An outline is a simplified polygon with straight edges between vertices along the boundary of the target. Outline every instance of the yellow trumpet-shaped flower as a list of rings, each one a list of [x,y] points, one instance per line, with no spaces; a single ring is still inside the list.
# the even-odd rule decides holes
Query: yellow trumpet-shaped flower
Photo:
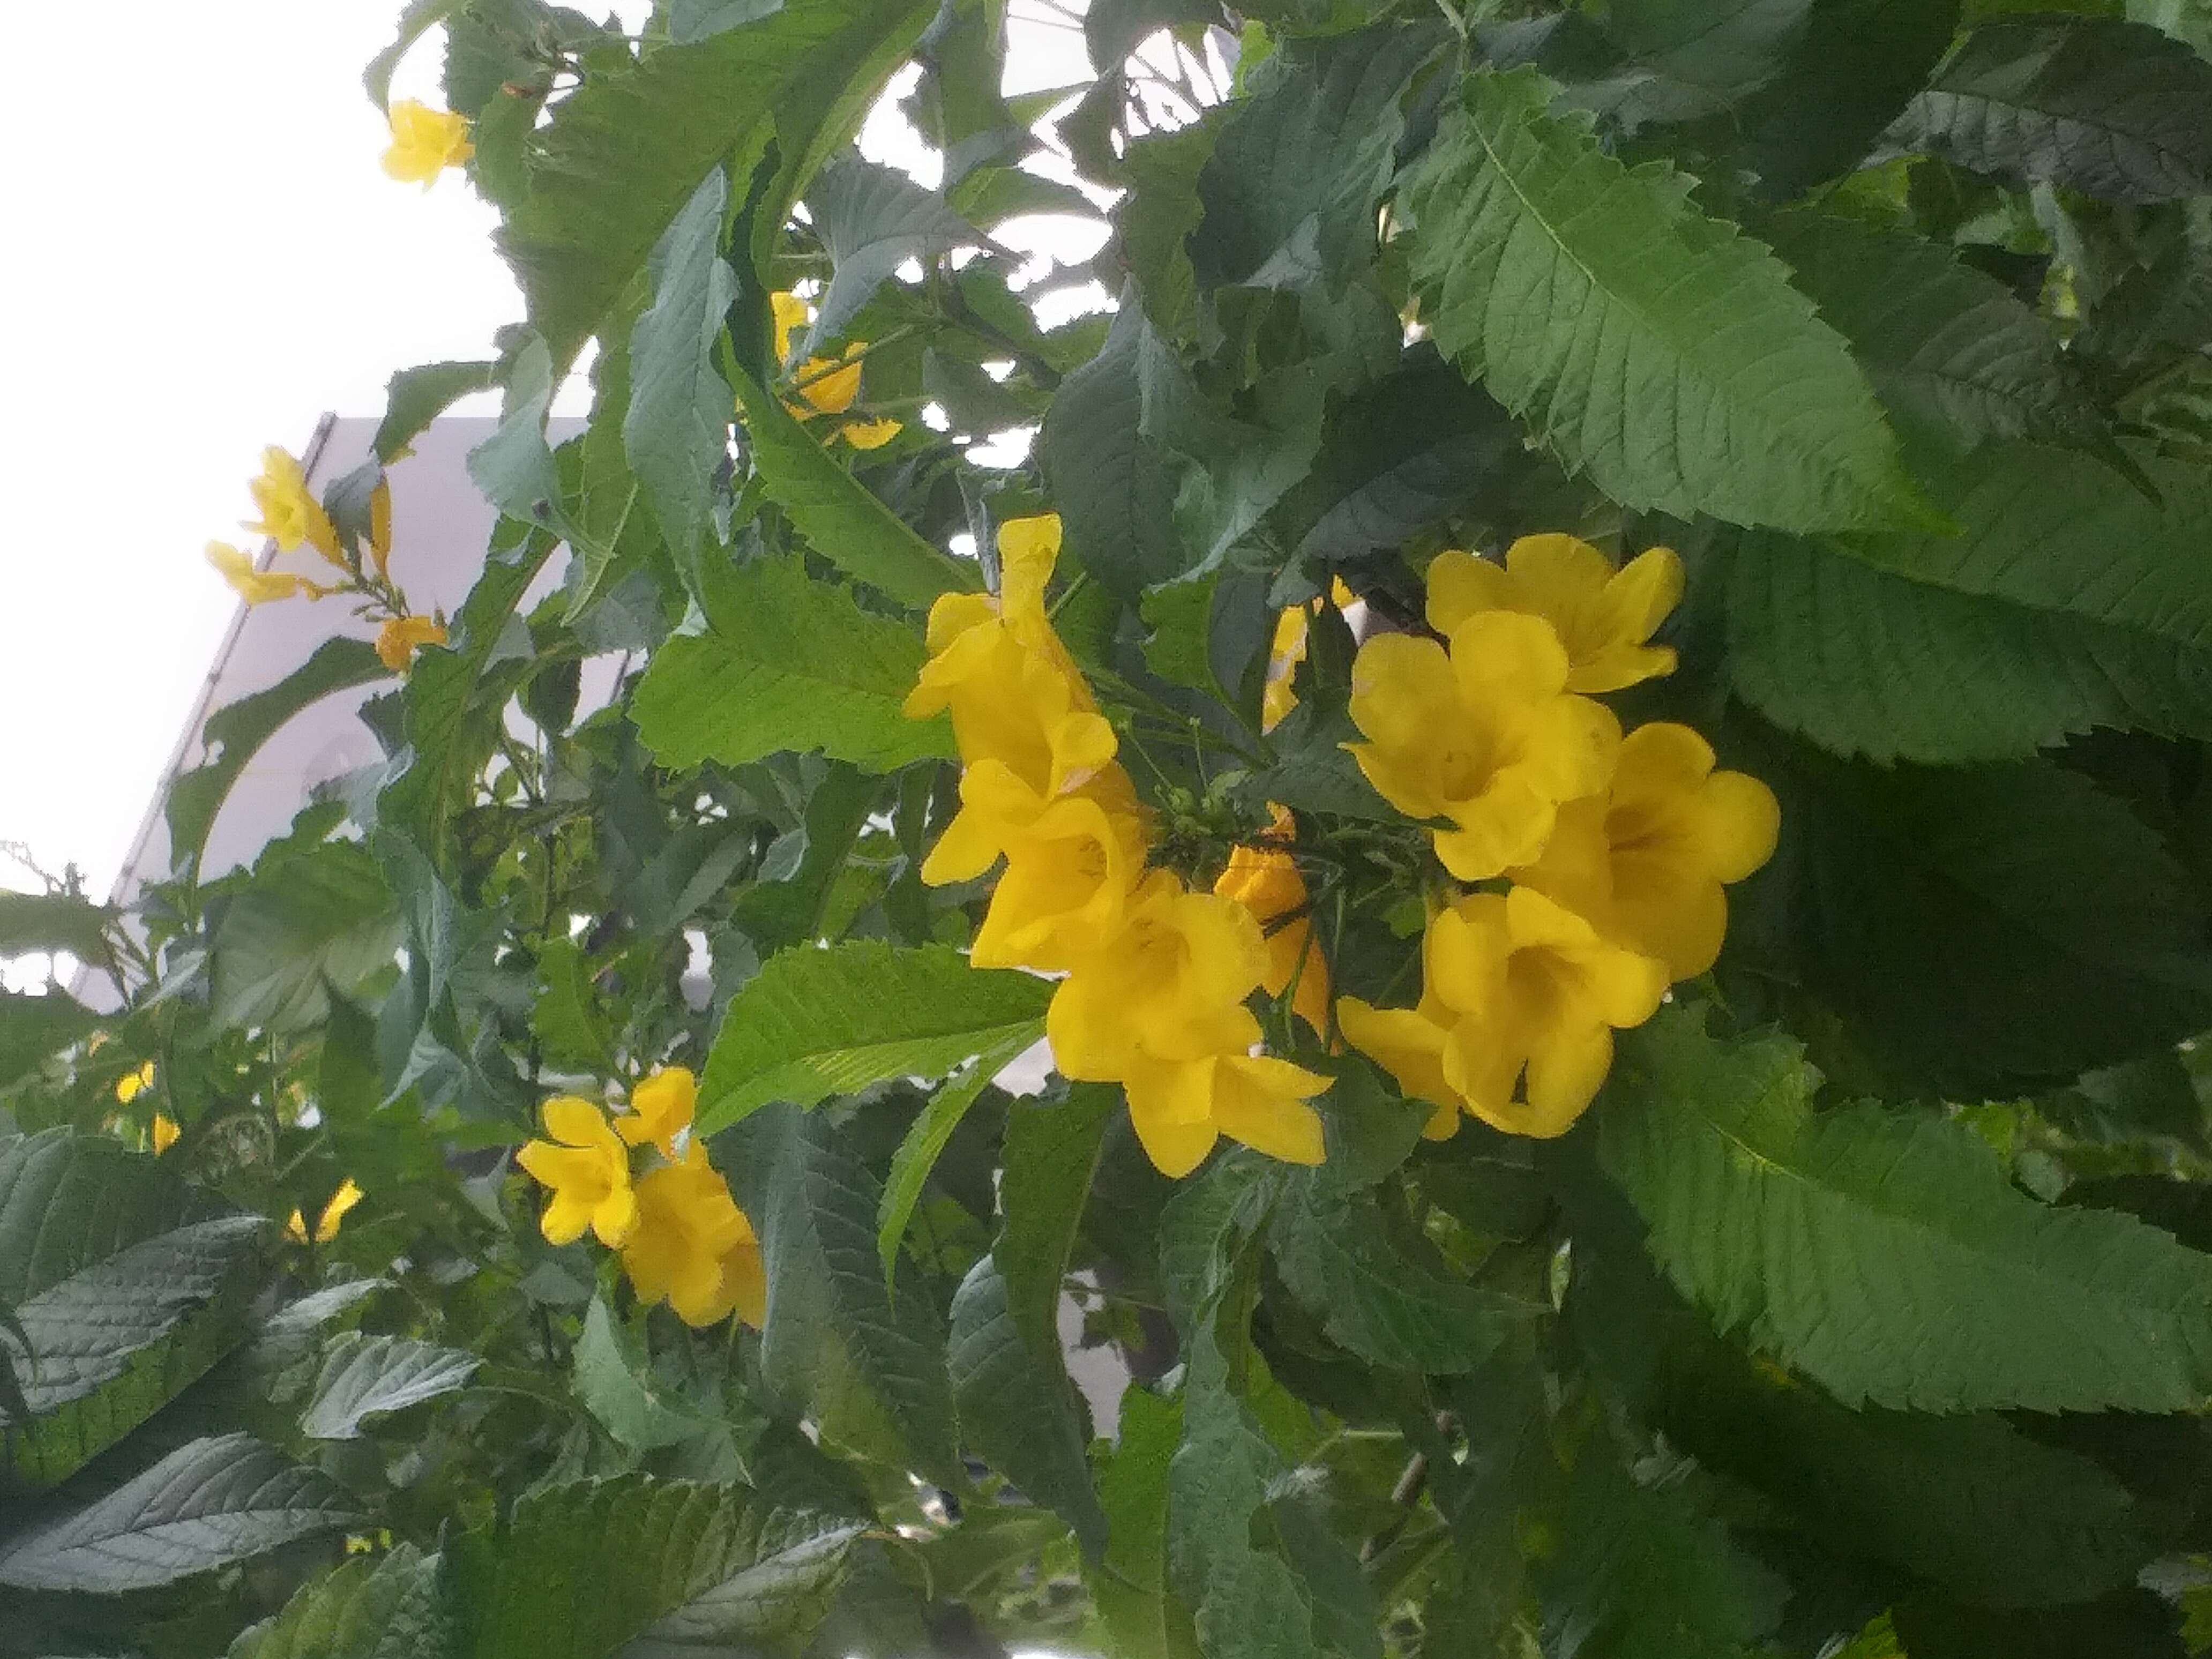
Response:
[[[1455,1133],[1465,1100],[1445,1076],[1443,1057],[1455,1023],[1454,1012],[1430,991],[1414,1009],[1378,1009],[1351,996],[1338,1000],[1336,1015],[1346,1042],[1388,1071],[1407,1097],[1434,1107],[1423,1133],[1431,1139],[1448,1139]]]
[[[298,1243],[328,1243],[337,1236],[343,1218],[364,1199],[365,1194],[351,1177],[346,1177],[323,1206],[311,1236],[301,1209],[293,1210],[285,1227],[286,1236]]]
[[[1008,860],[971,947],[970,960],[977,967],[1026,967],[1047,973],[1066,970],[1121,930],[1130,896],[1143,874],[1147,838],[1133,791],[1119,768],[1110,768],[1083,792],[1041,804],[1003,766],[987,762],[969,769],[962,779],[963,807],[925,866],[925,877],[961,868],[979,875],[1002,847]],[[1004,803],[991,799],[994,789],[1006,793]]]
[[[1149,1158],[1163,1174],[1176,1179],[1194,1170],[1224,1133],[1279,1161],[1315,1166],[1325,1161],[1322,1120],[1307,1101],[1329,1086],[1330,1079],[1279,1059],[1237,1051],[1185,1060],[1141,1060],[1123,1079],[1133,1127]]]
[[[1267,971],[1266,945],[1259,925],[1241,904],[1211,894],[1192,894],[1171,872],[1153,871],[1132,896],[1123,930],[1075,966],[1056,991],[1048,1012],[1047,1030],[1060,1071],[1073,1079],[1117,1082],[1145,1062],[1194,1060],[1226,1053],[1243,1054],[1261,1038],[1258,1021],[1243,1004]]]
[[[1674,981],[1693,978],[1713,966],[1728,924],[1723,884],[1741,880],[1763,866],[1774,852],[1779,829],[1779,806],[1767,786],[1746,774],[1716,770],[1713,750],[1689,726],[1662,722],[1640,726],[1624,738],[1609,792],[1561,806],[1553,836],[1537,862],[1510,872],[1515,880],[1546,894],[1589,920],[1601,932],[1644,955],[1661,959]]]
[[[1680,556],[1668,548],[1651,548],[1617,571],[1601,550],[1570,535],[1547,534],[1522,538],[1509,549],[1502,566],[1455,549],[1438,555],[1429,568],[1427,614],[1431,626],[1448,637],[1469,617],[1490,611],[1540,616],[1553,624],[1565,645],[1570,663],[1566,689],[1583,693],[1610,692],[1674,671],[1677,653],[1646,641],[1682,598],[1685,573]]]
[[[854,342],[838,361],[810,357],[794,370],[796,398],[785,400],[787,410],[802,421],[816,414],[844,415],[857,400],[861,384],[866,343]],[[793,335],[811,320],[812,312],[806,301],[789,292],[771,295],[775,353],[779,365],[789,362]],[[887,443],[902,429],[902,422],[889,418],[850,420],[839,424],[835,435],[857,450],[873,450]]]
[[[181,1132],[179,1124],[165,1114],[156,1112],[152,1118],[149,1129],[149,1141],[152,1152],[157,1157],[164,1154],[179,1139]]]
[[[381,167],[390,177],[401,182],[422,183],[427,190],[446,167],[463,165],[473,154],[468,118],[457,112],[436,110],[415,100],[401,100],[391,106],[387,116],[392,141],[381,157]]]
[[[257,571],[251,557],[235,546],[214,540],[206,545],[206,556],[232,589],[250,606],[314,593],[313,586],[295,574]]]
[[[369,501],[369,541],[372,561],[379,577],[388,580],[392,533],[392,503],[389,478],[380,478],[371,492]]]
[[[1556,632],[1544,619],[1504,611],[1470,615],[1454,630],[1449,651],[1431,641],[1396,633],[1369,640],[1355,658],[1350,714],[1368,742],[1347,745],[1369,780],[1389,803],[1415,818],[1448,817],[1455,827],[1435,832],[1435,849],[1448,870],[1463,881],[1481,881],[1537,857],[1552,832],[1559,804],[1602,790],[1609,778],[1620,742],[1619,721],[1603,705],[1565,691],[1569,659]]]
[[[125,1074],[114,1085],[114,1097],[119,1103],[129,1104],[143,1091],[152,1086],[155,1074],[155,1063],[149,1059],[135,1071]]]
[[[903,423],[898,420],[885,417],[847,421],[838,427],[836,436],[853,448],[862,451],[872,451],[888,444],[903,428]]]
[[[1298,700],[1293,686],[1296,671],[1307,657],[1310,617],[1304,605],[1292,605],[1281,610],[1272,640],[1262,706],[1262,732],[1272,730],[1297,707]]]
[[[1291,814],[1278,805],[1267,837],[1261,845],[1237,845],[1213,889],[1216,894],[1237,901],[1264,926],[1285,917],[1297,918],[1266,934],[1267,967],[1261,984],[1271,995],[1279,996],[1296,981],[1292,1009],[1320,1036],[1327,1033],[1330,998],[1329,970],[1314,934],[1310,917],[1302,915],[1310,902],[1307,886],[1288,848],[1296,833]]]
[[[749,1324],[759,1326],[766,1291],[757,1238],[749,1220],[733,1202],[724,1178],[710,1166],[704,1146],[693,1141],[680,1161],[663,1164],[641,1177],[635,1187],[638,1221],[620,1249],[623,1267],[641,1301],[650,1304],[665,1300],[686,1323],[699,1328],[718,1323],[735,1310]]]
[[[654,1145],[666,1158],[677,1157],[676,1139],[693,1125],[698,1089],[693,1072],[680,1066],[657,1069],[631,1091],[628,1111],[614,1118],[613,1127],[629,1146]]]
[[[333,523],[309,489],[301,465],[283,448],[272,446],[264,450],[262,474],[249,482],[249,490],[261,517],[246,523],[245,527],[273,538],[281,550],[291,552],[303,544],[312,546],[329,562],[343,569],[343,559],[338,536]]]
[[[386,666],[395,673],[405,672],[416,652],[424,645],[443,645],[448,637],[443,624],[422,615],[388,618],[380,628],[374,644],[376,653]]]
[[[607,1248],[620,1248],[637,1223],[639,1205],[630,1176],[628,1150],[596,1103],[577,1097],[559,1097],[544,1103],[540,1114],[550,1140],[532,1139],[517,1152],[517,1164],[551,1193],[541,1217],[541,1231],[548,1242],[560,1246],[574,1242],[588,1227]]]
[[[1418,1021],[1384,1018],[1358,999],[1343,999],[1338,1012],[1347,1037],[1401,1077],[1409,1091],[1429,1099],[1437,1082],[1469,1113],[1508,1133],[1551,1139],[1565,1132],[1593,1100],[1612,1063],[1613,1030],[1639,1025],[1657,1010],[1668,984],[1664,964],[1602,939],[1589,921],[1531,889],[1519,886],[1504,895],[1485,893],[1464,897],[1431,920],[1424,946],[1425,989]],[[1449,1030],[1430,1070],[1427,1027],[1445,1028]]]

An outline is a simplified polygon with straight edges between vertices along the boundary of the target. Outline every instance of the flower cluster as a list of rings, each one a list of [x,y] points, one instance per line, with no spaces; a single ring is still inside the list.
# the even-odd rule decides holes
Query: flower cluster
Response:
[[[259,516],[242,526],[269,538],[281,554],[310,547],[337,571],[337,580],[326,585],[297,574],[258,567],[246,553],[228,543],[210,542],[205,551],[210,561],[248,607],[297,598],[316,600],[349,594],[365,602],[358,615],[382,617],[374,646],[386,668],[404,673],[420,646],[445,643],[447,633],[439,619],[414,613],[391,578],[392,501],[388,479],[380,479],[368,496],[368,562],[347,545],[328,512],[310,489],[301,463],[279,447],[264,450],[263,472],[248,484]]]
[[[1115,760],[1119,742],[1049,621],[1043,600],[1061,540],[1054,514],[1003,525],[1000,593],[943,595],[929,614],[929,659],[905,708],[915,719],[949,713],[961,761],[960,806],[922,866],[922,880],[939,884],[976,878],[1005,862],[970,953],[975,965],[1063,974],[1046,1018],[1056,1066],[1069,1078],[1122,1085],[1138,1135],[1155,1165],[1173,1177],[1193,1170],[1224,1134],[1285,1161],[1316,1164],[1324,1153],[1321,1119],[1308,1102],[1329,1079],[1257,1052],[1262,1031],[1246,1000],[1275,972],[1269,943],[1243,890],[1269,903],[1283,897],[1280,878],[1259,851],[1232,872],[1234,893],[1194,893],[1173,872],[1146,868],[1151,830],[1131,781]]]
[[[764,1317],[767,1284],[757,1235],[692,1130],[697,1086],[690,1070],[659,1069],[632,1090],[629,1110],[610,1120],[599,1103],[574,1096],[546,1101],[541,1116],[549,1139],[532,1139],[519,1152],[517,1164],[550,1194],[540,1218],[541,1232],[551,1244],[568,1245],[590,1230],[605,1247],[617,1250],[638,1297],[648,1304],[665,1301],[687,1324],[703,1328],[731,1316],[757,1328]],[[632,1152],[649,1148],[652,1166],[633,1178]]]
[[[836,361],[810,356],[794,368],[796,397],[787,401],[786,408],[798,419],[807,420],[818,415],[845,416],[859,397],[866,343],[856,342]],[[809,325],[813,313],[806,301],[794,294],[781,291],[771,295],[775,356],[779,365],[787,364],[791,357],[793,335]],[[874,450],[889,442],[903,427],[895,419],[848,418],[836,424],[834,435],[857,450]]]
[[[1427,621],[1445,642],[1396,633],[1368,640],[1354,661],[1351,715],[1366,741],[1349,746],[1376,790],[1409,817],[1445,822],[1432,832],[1437,858],[1459,881],[1504,889],[1465,893],[1433,914],[1422,944],[1423,992],[1414,1009],[1379,1009],[1349,996],[1337,1005],[1343,1035],[1436,1109],[1428,1132],[1449,1136],[1462,1110],[1508,1132],[1548,1137],[1565,1133],[1594,1098],[1611,1064],[1613,1030],[1638,1025],[1655,1013],[1670,983],[1704,974],[1717,959],[1727,921],[1723,884],[1745,878],[1772,855],[1780,822],[1775,797],[1755,778],[1717,769],[1712,748],[1691,727],[1661,721],[1623,735],[1616,716],[1590,696],[1673,672],[1674,652],[1648,642],[1682,593],[1682,565],[1670,550],[1651,549],[1617,572],[1596,548],[1553,534],[1516,541],[1500,566],[1456,550],[1440,554],[1428,573]]]

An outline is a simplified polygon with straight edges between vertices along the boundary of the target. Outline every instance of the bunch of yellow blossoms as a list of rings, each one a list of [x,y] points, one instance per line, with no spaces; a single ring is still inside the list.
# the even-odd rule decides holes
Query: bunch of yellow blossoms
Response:
[[[1492,884],[1437,908],[1423,939],[1424,988],[1416,1008],[1383,1011],[1349,996],[1337,1004],[1343,1036],[1436,1109],[1427,1132],[1449,1137],[1462,1110],[1511,1133],[1562,1134],[1590,1103],[1612,1063],[1613,1030],[1638,1025],[1655,1013],[1670,983],[1704,974],[1717,960],[1727,921],[1723,884],[1745,878],[1772,855],[1779,808],[1764,783],[1716,767],[1712,748],[1687,726],[1653,722],[1624,736],[1614,714],[1591,696],[1673,672],[1675,653],[1647,641],[1682,594],[1683,568],[1673,551],[1653,548],[1616,572],[1600,550],[1564,534],[1518,540],[1500,566],[1455,550],[1439,555],[1428,571],[1427,622],[1446,642],[1398,633],[1369,639],[1355,658],[1350,714],[1366,741],[1349,746],[1377,793],[1411,817],[1449,822],[1432,832],[1437,856],[1459,882]]]
[[[404,672],[421,645],[445,643],[447,632],[434,617],[411,613],[391,579],[392,501],[389,480],[380,479],[370,496],[368,545],[373,574],[362,569],[357,558],[349,558],[334,522],[310,489],[301,464],[282,447],[270,447],[264,453],[263,472],[248,484],[260,517],[242,526],[271,538],[280,553],[309,546],[339,573],[340,581],[325,586],[294,573],[258,569],[249,556],[230,543],[210,542],[205,551],[210,561],[248,607],[296,598],[317,600],[346,593],[357,593],[386,612],[374,644],[380,658],[394,673]]]
[[[687,1068],[658,1069],[631,1091],[629,1110],[610,1120],[598,1103],[573,1095],[549,1100],[541,1109],[549,1139],[532,1139],[520,1151],[516,1163],[550,1193],[539,1224],[548,1243],[566,1246],[590,1230],[605,1247],[617,1250],[637,1296],[648,1305],[665,1300],[687,1324],[703,1328],[732,1315],[757,1328],[765,1316],[766,1280],[757,1237],[691,1130],[696,1100],[696,1079]],[[647,1147],[658,1155],[651,1167],[633,1180],[631,1152]]]
[[[1170,1177],[1194,1170],[1224,1133],[1276,1158],[1312,1165],[1323,1158],[1322,1124],[1308,1101],[1328,1086],[1328,1078],[1256,1052],[1262,1031],[1245,1000],[1273,972],[1270,945],[1253,909],[1226,893],[1193,893],[1174,872],[1146,867],[1151,830],[1131,781],[1115,760],[1119,742],[1049,621],[1043,599],[1061,542],[1056,514],[1006,522],[1000,534],[1000,593],[943,595],[927,621],[930,658],[904,708],[915,719],[949,711],[961,760],[960,807],[921,868],[922,880],[937,884],[974,879],[1006,863],[970,951],[975,965],[1064,974],[1048,1012],[1047,1030],[1059,1071],[1073,1079],[1122,1085],[1137,1133],[1153,1163]]]

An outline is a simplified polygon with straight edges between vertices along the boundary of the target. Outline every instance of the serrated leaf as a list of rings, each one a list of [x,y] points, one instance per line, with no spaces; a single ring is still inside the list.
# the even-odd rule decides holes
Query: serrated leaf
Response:
[[[493,390],[499,385],[499,363],[487,361],[447,361],[421,365],[396,372],[387,383],[386,410],[374,434],[371,447],[376,460],[388,467],[410,451],[412,445],[452,404],[469,394]]]
[[[736,1156],[716,1159],[730,1170],[738,1200],[759,1235],[767,1278],[767,1310],[761,1348],[763,1376],[770,1390],[811,1416],[828,1437],[943,1480],[955,1467],[954,1407],[944,1364],[944,1330],[933,1302],[916,1282],[886,1286],[876,1245],[881,1186],[823,1115],[778,1107],[756,1115],[735,1132]]]
[[[731,390],[715,366],[716,349],[738,287],[736,274],[719,254],[730,186],[724,171],[714,167],[655,246],[647,264],[653,302],[637,321],[629,340],[630,393],[622,433],[628,462],[670,548],[687,557],[708,528],[717,472],[727,463],[733,407]]]
[[[52,1055],[88,1036],[100,1024],[100,1016],[64,993],[53,989],[42,994],[18,993],[0,989],[0,1091],[3,1091]]]
[[[1786,270],[1756,243],[1688,205],[1685,182],[1656,163],[1630,171],[1605,153],[1584,124],[1546,112],[1547,82],[1524,71],[1477,74],[1401,192],[1411,220],[1410,264],[1438,346],[1610,496],[1629,507],[1802,530],[1904,526],[1929,520],[1865,380],[1840,340],[1788,284]]]
[[[2049,181],[2117,202],[2159,202],[2212,192],[2212,63],[2148,25],[2112,19],[2050,17],[1989,22],[1970,33],[1882,137],[1889,150],[1933,154],[1962,167],[2033,182]]]
[[[706,1425],[701,1418],[662,1397],[647,1372],[647,1361],[631,1335],[618,1326],[602,1297],[593,1296],[574,1351],[574,1389],[579,1401],[623,1445],[641,1452],[676,1444],[701,1432]]]
[[[276,1449],[244,1433],[191,1441],[131,1480],[76,1510],[35,1525],[0,1544],[0,1585],[21,1589],[110,1594],[155,1588],[259,1555],[298,1540],[354,1524],[361,1518],[346,1494],[318,1471],[292,1463]]]
[[[333,841],[303,850],[282,847],[264,856],[247,886],[233,901],[216,933],[210,956],[214,1018],[225,1025],[289,1032],[312,1027],[327,1015],[331,987],[349,992],[362,978],[391,963],[400,936],[392,897],[375,859],[356,843]]]
[[[404,1542],[375,1560],[355,1558],[301,1587],[277,1615],[248,1628],[232,1643],[226,1659],[444,1659],[453,1653],[454,1623],[443,1601],[440,1581],[441,1559]]]
[[[1632,132],[1648,124],[1689,121],[1729,111],[1779,73],[1805,29],[1809,0],[1626,0],[1608,9],[1601,28],[1578,12],[1556,13],[1485,29],[1480,35],[1486,56],[1501,69],[1531,64],[1561,82],[1569,102],[1604,117]]]
[[[806,201],[815,230],[833,258],[833,275],[806,336],[806,350],[825,356],[882,283],[907,259],[927,258],[977,240],[976,233],[938,194],[920,185],[905,172],[850,155],[823,171],[807,190]]]
[[[1025,1340],[1036,1351],[1058,1347],[1057,1316],[1064,1277],[1103,1144],[1105,1130],[1120,1105],[1110,1086],[1072,1085],[1064,1101],[1017,1099],[1010,1105],[1002,1144],[999,1199],[1000,1229],[991,1252],[1006,1282],[1007,1305]]]
[[[1198,1659],[1197,1638],[1190,1612],[1168,1583],[1167,1553],[1170,1464],[1182,1436],[1183,1407],[1133,1386],[1121,1395],[1116,1444],[1102,1456],[1097,1491],[1109,1522],[1109,1539],[1103,1565],[1085,1564],[1086,1582],[1118,1653],[1130,1659]]]
[[[64,892],[33,893],[0,890],[0,960],[21,954],[64,952],[93,964],[104,961],[110,955],[106,936],[107,927],[117,920],[116,911],[87,898]]]
[[[655,654],[631,707],[641,738],[664,765],[682,769],[708,760],[738,766],[780,752],[818,750],[874,771],[889,771],[916,760],[951,756],[949,722],[908,720],[901,710],[926,658],[922,642],[908,626],[860,609],[846,589],[808,576],[799,561],[763,557],[732,575],[704,634],[673,636]]]
[[[709,1054],[698,1115],[702,1130],[710,1133],[775,1100],[809,1108],[834,1093],[848,1093],[901,1076],[941,1077],[969,1059],[1031,1036],[1053,993],[1050,982],[1023,973],[971,969],[963,953],[945,946],[903,949],[863,939],[822,950],[787,951],[771,958],[732,1002]]]
[[[1133,296],[1119,308],[1103,349],[1061,383],[1041,429],[1042,460],[1064,525],[1070,555],[1109,588],[1126,597],[1182,573],[1194,562],[1176,533],[1173,513],[1175,483],[1169,462],[1143,431],[1144,397],[1139,357],[1152,331]]]
[[[2194,1408],[2212,1389],[2212,1260],[2120,1213],[2048,1208],[2012,1186],[1987,1146],[1963,1125],[1929,1114],[1892,1114],[1870,1104],[1812,1113],[1812,1081],[1796,1044],[1777,1036],[1724,1043],[1705,1035],[1702,1010],[1668,1010],[1626,1046],[1601,1115],[1600,1159],[1647,1221],[1650,1251],[1669,1279],[1717,1322],[1826,1388],[1844,1402],[1942,1413],[1995,1409],[2174,1411]]]
[[[1109,1522],[1092,1485],[1085,1455],[1087,1441],[1075,1392],[1061,1362],[1057,1341],[1040,1353],[1021,1333],[1010,1309],[1008,1287],[992,1256],[986,1255],[967,1274],[952,1302],[947,1364],[962,1423],[963,1443],[1035,1501],[1050,1508],[1069,1524],[1086,1554],[1098,1559],[1107,1542]]]
[[[330,1346],[312,1401],[301,1419],[301,1431],[312,1439],[344,1440],[360,1437],[366,1419],[398,1411],[464,1388],[483,1362],[468,1352],[391,1334],[368,1336],[350,1332]]]
[[[849,577],[868,584],[911,610],[923,610],[942,592],[975,590],[981,586],[979,568],[933,547],[842,465],[771,395],[741,371],[733,371],[752,463],[763,491],[785,511],[814,550]]]
[[[915,1210],[935,1164],[966,1114],[1000,1069],[1043,1036],[1041,1020],[996,1048],[980,1055],[965,1075],[947,1081],[932,1095],[894,1153],[885,1184],[878,1219],[878,1251],[886,1283],[894,1282],[896,1261]]]

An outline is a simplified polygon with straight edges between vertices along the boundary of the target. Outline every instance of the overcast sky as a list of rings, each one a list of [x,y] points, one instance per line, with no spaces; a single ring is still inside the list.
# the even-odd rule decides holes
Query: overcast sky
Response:
[[[23,842],[46,868],[77,864],[97,894],[112,881],[236,602],[201,555],[210,538],[253,544],[239,528],[263,445],[303,449],[321,412],[377,415],[390,373],[418,362],[485,356],[495,328],[520,315],[520,299],[489,242],[495,217],[457,174],[427,191],[391,182],[377,167],[386,127],[360,88],[362,64],[389,40],[400,0],[229,0],[181,15],[165,0],[114,0],[100,10],[97,48],[70,73],[26,73],[0,104],[0,152],[15,158],[7,188],[12,325],[0,410],[0,467],[12,543],[0,556],[0,840]],[[1064,84],[1084,73],[1079,34],[1048,26],[1036,0],[1016,0],[1009,90]],[[434,37],[404,65],[394,91],[438,103]],[[877,120],[863,145],[896,160],[896,123]],[[0,860],[0,886],[33,884]]]

